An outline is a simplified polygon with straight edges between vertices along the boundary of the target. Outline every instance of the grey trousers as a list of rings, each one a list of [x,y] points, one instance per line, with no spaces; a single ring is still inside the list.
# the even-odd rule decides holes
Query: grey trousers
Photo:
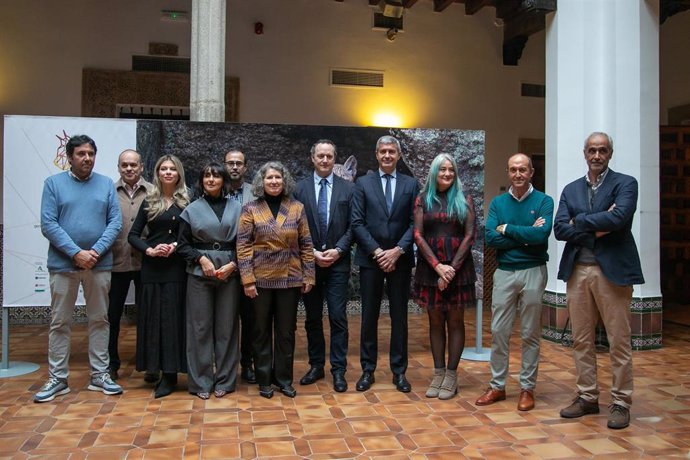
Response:
[[[48,356],[50,376],[61,380],[66,381],[69,375],[69,365],[71,334],[74,310],[80,285],[83,286],[88,322],[89,343],[88,348],[91,376],[108,373],[109,360],[108,349],[109,332],[108,311],[108,296],[111,280],[111,272],[104,270],[81,270],[72,272],[50,272],[51,306],[51,320],[49,332],[49,345]]]
[[[509,369],[509,342],[516,314],[520,314],[520,329],[522,344],[522,362],[520,374],[520,389],[534,390],[537,380],[540,348],[542,299],[547,280],[547,271],[546,264],[528,269],[512,271],[496,270],[493,279],[492,304],[492,340],[491,363],[492,378],[489,386],[495,389],[504,389]]]
[[[186,308],[187,324],[186,329],[188,372],[188,389],[190,393],[211,392],[215,389],[235,391],[239,358],[239,278],[233,275],[227,282],[189,274],[187,281],[187,299]]]

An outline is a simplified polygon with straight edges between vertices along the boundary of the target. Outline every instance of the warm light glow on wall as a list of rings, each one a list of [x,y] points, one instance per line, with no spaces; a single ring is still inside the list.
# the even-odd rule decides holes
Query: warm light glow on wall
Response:
[[[389,93],[384,95],[376,95],[373,97],[365,97],[352,104],[355,109],[353,114],[359,125],[364,126],[391,127],[398,128],[409,128],[416,127],[415,123],[419,123],[415,100],[410,97],[403,98]]]
[[[371,126],[388,127],[404,127],[404,122],[403,124],[402,118],[399,114],[392,111],[381,111],[383,112],[373,113],[372,119]]]

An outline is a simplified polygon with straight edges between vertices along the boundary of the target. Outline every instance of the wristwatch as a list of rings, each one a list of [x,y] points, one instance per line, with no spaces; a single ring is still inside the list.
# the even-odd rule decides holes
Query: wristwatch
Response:
[[[335,247],[335,250],[338,252],[339,256],[343,256],[342,255],[344,251],[341,248],[337,247]]]
[[[401,255],[405,254],[405,250],[400,246],[397,246],[397,248],[399,251]]]

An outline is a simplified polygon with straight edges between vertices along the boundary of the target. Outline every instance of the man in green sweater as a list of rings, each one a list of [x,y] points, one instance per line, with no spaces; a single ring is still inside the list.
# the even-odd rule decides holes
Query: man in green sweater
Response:
[[[534,171],[530,158],[523,154],[517,154],[510,157],[507,170],[511,186],[507,193],[497,196],[491,202],[485,228],[486,244],[496,249],[498,266],[493,278],[492,305],[492,340],[491,363],[492,378],[489,387],[483,395],[478,398],[475,404],[479,406],[489,405],[506,399],[505,385],[509,367],[509,342],[516,314],[520,314],[522,347],[522,362],[520,374],[521,391],[517,406],[518,410],[527,411],[534,408],[534,390],[537,379],[540,347],[542,299],[547,280],[548,240],[552,227],[553,199],[532,187],[531,181]]]

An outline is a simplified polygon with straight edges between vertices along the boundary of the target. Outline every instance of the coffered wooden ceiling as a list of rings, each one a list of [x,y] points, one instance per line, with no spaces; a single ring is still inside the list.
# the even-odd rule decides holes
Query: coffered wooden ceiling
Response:
[[[495,8],[495,18],[503,22],[503,65],[517,65],[529,37],[545,28],[545,18],[548,13],[556,11],[557,7],[557,0],[416,0],[402,0],[402,5],[406,8],[431,6],[435,12],[441,13],[454,4],[462,4],[466,15],[472,15],[487,7]],[[690,0],[660,0],[660,22],[662,23],[669,17],[681,12],[690,10]],[[381,0],[360,0],[372,6],[378,5]],[[333,0],[337,2],[342,2],[345,0]]]

